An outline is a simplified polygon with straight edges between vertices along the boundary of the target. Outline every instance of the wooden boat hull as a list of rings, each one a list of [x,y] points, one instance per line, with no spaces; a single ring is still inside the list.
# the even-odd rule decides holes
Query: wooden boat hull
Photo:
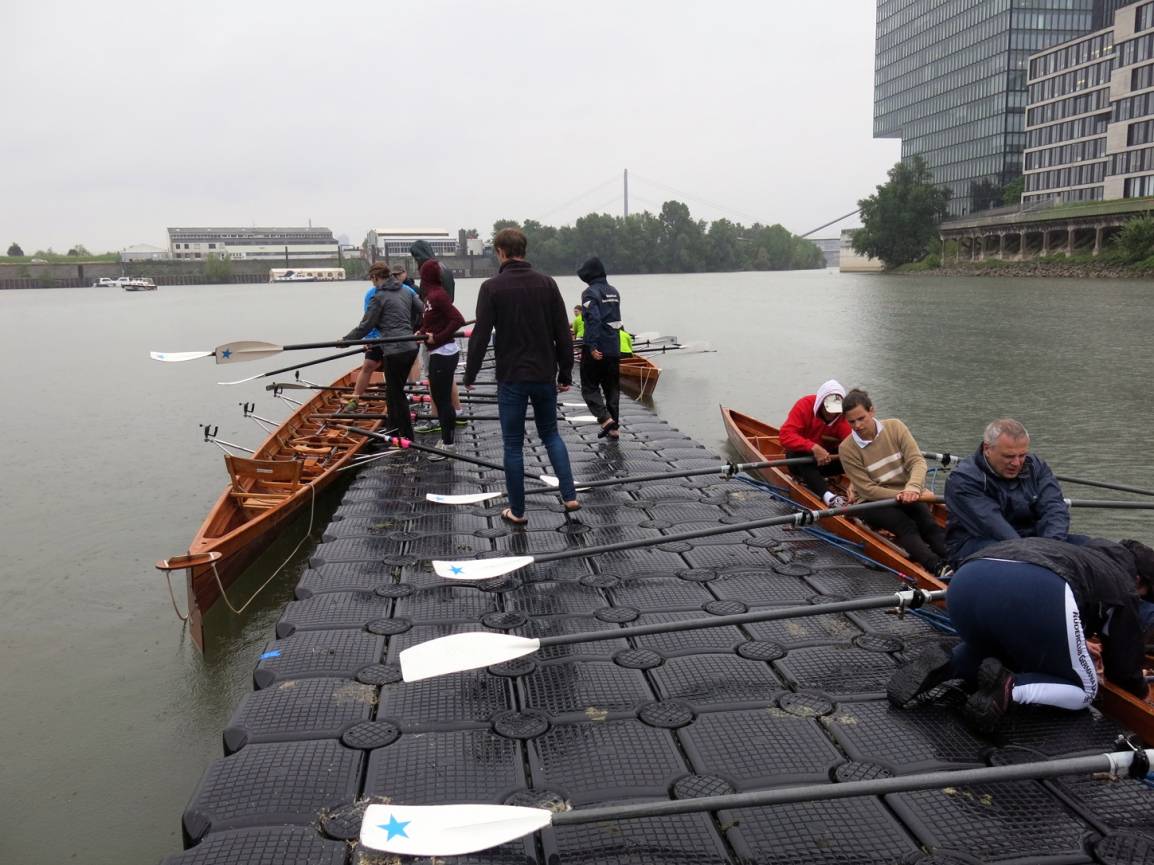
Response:
[[[642,355],[633,355],[620,358],[619,373],[622,385],[638,391],[640,396],[651,396],[658,382],[662,370],[650,360]]]
[[[831,517],[821,521],[822,528],[848,541],[862,545],[865,555],[885,566],[913,579],[919,587],[931,590],[945,589],[947,585],[911,561],[891,543],[867,527],[844,517]],[[722,406],[721,413],[729,442],[740,454],[742,462],[783,458],[785,453],[778,440],[778,428]],[[1100,708],[1149,742],[1154,741],[1154,702],[1139,699],[1101,677],[1097,701]],[[763,479],[784,489],[797,504],[811,510],[826,507],[819,498],[783,468],[770,467],[754,472]],[[935,518],[944,525],[945,511],[943,506],[934,506]]]
[[[255,452],[253,459],[269,460],[311,457],[314,461],[325,460],[322,467],[312,471],[300,488],[275,506],[254,514],[245,511],[231,493],[231,486],[225,488],[199,529],[187,551],[194,556],[216,552],[222,555],[214,564],[193,566],[186,571],[189,623],[193,640],[203,651],[204,639],[203,615],[220,600],[222,587],[225,591],[277,536],[280,526],[315,504],[315,499],[340,476],[338,470],[348,464],[354,456],[366,447],[369,438],[345,434],[338,447],[327,449],[322,445],[311,446],[309,433],[313,428],[313,416],[337,411],[346,394],[336,390],[319,391],[292,414]],[[333,382],[333,388],[352,387],[360,369],[354,369]],[[381,420],[345,421],[339,423],[377,430],[381,425]],[[292,448],[294,441],[301,447],[311,447],[306,455]]]

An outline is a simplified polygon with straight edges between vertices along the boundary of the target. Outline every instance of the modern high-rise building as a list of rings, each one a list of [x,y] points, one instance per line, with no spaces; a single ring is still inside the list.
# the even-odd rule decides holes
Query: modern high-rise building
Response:
[[[959,216],[990,205],[990,194],[1022,173],[1027,93],[1027,63],[1030,55],[1092,31],[1114,11],[1109,0],[878,0],[876,27],[874,137],[902,139],[902,158],[923,157],[937,182],[951,189],[950,214]]]
[[[1030,62],[1023,204],[1029,205],[1148,197],[1154,195],[1154,0],[1131,2],[1119,7],[1110,23],[1104,28],[1035,55]]]

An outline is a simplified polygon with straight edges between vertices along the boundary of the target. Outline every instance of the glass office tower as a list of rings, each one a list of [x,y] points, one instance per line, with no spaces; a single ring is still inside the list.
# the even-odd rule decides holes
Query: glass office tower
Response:
[[[903,159],[921,155],[931,169],[936,182],[951,188],[950,214],[961,215],[990,206],[990,194],[1021,173],[1024,144],[1027,66],[1029,55],[1091,31],[1095,23],[1102,20],[1108,0],[877,0],[875,71],[874,138],[901,138]]]

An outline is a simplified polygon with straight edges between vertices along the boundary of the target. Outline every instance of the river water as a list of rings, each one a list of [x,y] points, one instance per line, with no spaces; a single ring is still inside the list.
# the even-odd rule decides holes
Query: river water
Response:
[[[218,367],[208,360],[166,365],[149,360],[149,350],[199,350],[242,338],[289,343],[335,339],[355,325],[366,283],[165,287],[154,293],[81,289],[0,292],[0,381],[7,396],[6,468],[0,504],[0,664],[3,668],[0,862],[150,863],[181,848],[179,817],[205,767],[221,754],[220,734],[238,700],[251,689],[250,670],[295,582],[309,545],[244,617],[213,616],[207,656],[198,654],[176,620],[156,560],[183,551],[224,484],[225,474],[218,449],[202,443],[198,423],[216,424],[221,438],[254,447],[265,436],[237,405],[253,399],[260,414],[280,420],[290,410],[269,397],[261,381],[230,388],[215,384],[307,358],[290,352],[265,362]],[[988,419],[1013,415],[1032,431],[1034,448],[1062,474],[1154,487],[1149,411],[1154,284],[1140,282],[919,278],[813,272],[618,277],[627,327],[711,342],[717,353],[666,357],[653,405],[665,418],[718,453],[725,453],[719,403],[779,424],[795,399],[831,377],[870,390],[881,417],[901,416],[925,449],[971,453]],[[1073,525],[1080,531],[1154,542],[1154,517],[1139,511],[1076,511]],[[234,591],[240,598],[286,557],[308,526],[303,518]],[[479,281],[458,281],[458,304],[470,319]],[[329,381],[351,364],[341,361],[307,370],[313,381]],[[570,308],[580,296],[578,280],[558,280]],[[1067,496],[1118,499],[1114,494],[1069,486]]]

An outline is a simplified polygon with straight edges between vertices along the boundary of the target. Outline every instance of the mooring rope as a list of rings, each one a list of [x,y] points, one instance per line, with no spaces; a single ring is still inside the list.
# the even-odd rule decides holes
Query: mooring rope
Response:
[[[212,561],[212,571],[222,598],[230,611],[236,615],[241,615],[274,579],[280,574],[310,537],[313,528],[315,512],[316,484],[310,484],[310,506],[308,526],[304,534],[286,558],[239,609],[234,606],[227,594],[216,566],[216,561]]]

